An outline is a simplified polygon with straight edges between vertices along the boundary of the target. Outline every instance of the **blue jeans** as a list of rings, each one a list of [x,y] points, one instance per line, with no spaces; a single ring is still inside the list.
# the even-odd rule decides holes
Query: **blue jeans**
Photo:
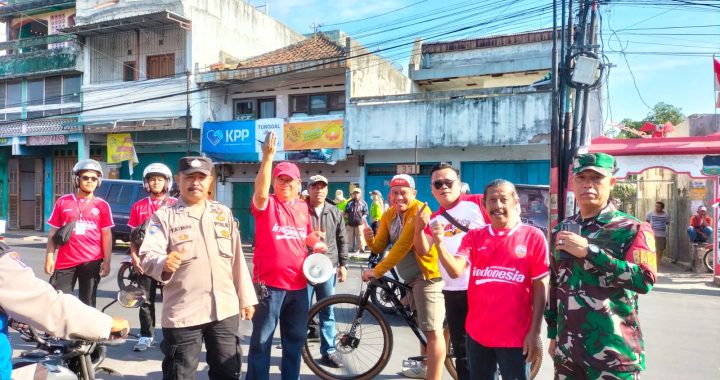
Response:
[[[691,242],[712,242],[712,237],[713,231],[711,227],[707,226],[700,229],[706,237],[704,237],[698,233],[694,227],[690,226],[687,230],[688,235]]]
[[[530,364],[525,362],[525,357],[522,352],[522,347],[512,348],[498,348],[486,347],[477,342],[468,335],[467,338],[467,358],[469,363],[471,380],[496,380],[498,377],[498,366],[503,380],[530,380]]]
[[[303,288],[298,290],[285,290],[267,286],[268,296],[257,305],[252,321],[253,327],[250,343],[248,358],[247,380],[268,380],[273,336],[279,319],[282,350],[282,356],[280,368],[282,380],[295,380],[299,379],[301,360],[301,351],[306,339],[308,320],[308,303],[307,290]]]
[[[335,332],[335,323],[333,307],[331,306],[323,309],[319,314],[320,338],[320,351],[322,355],[326,355],[335,352],[334,342]],[[337,274],[335,274],[327,281],[323,283],[307,286],[309,304],[312,304],[313,293],[315,293],[318,302],[326,298],[335,294],[335,289]]]

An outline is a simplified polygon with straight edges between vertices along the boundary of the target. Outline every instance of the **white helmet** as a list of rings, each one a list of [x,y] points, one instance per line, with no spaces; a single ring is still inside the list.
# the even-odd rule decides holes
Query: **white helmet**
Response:
[[[75,187],[79,186],[79,173],[85,171],[91,170],[96,172],[98,176],[98,181],[97,186],[100,186],[103,175],[103,170],[101,164],[95,160],[89,159],[85,159],[79,161],[73,166],[72,171],[74,177]]]
[[[148,181],[148,177],[152,175],[161,175],[165,177],[165,185],[163,191],[165,193],[169,192],[169,191],[172,186],[172,173],[170,169],[165,165],[161,163],[152,163],[145,168],[143,172],[143,187],[146,192],[150,193],[150,190]]]

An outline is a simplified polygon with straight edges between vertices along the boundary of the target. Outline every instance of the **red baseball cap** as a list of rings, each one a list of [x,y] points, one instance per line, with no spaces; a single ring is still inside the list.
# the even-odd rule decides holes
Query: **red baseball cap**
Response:
[[[299,168],[293,163],[285,161],[286,162],[281,162],[277,164],[274,168],[272,172],[272,178],[275,178],[281,175],[286,175],[294,179],[301,179]]]
[[[391,188],[397,186],[408,187],[414,189],[415,189],[415,183],[414,179],[410,176],[406,174],[399,174],[394,176],[391,180],[390,185]]]

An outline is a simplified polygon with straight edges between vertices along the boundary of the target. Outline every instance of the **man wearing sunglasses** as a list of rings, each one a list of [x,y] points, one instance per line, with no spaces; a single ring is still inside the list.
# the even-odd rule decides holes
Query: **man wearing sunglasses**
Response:
[[[441,163],[434,166],[431,170],[431,192],[441,207],[428,218],[429,224],[440,222],[444,227],[444,242],[450,253],[455,255],[462,239],[470,229],[480,228],[488,224],[489,218],[485,209],[482,195],[469,195],[463,193],[458,170],[448,163]],[[465,324],[468,311],[467,293],[469,277],[469,268],[466,268],[460,276],[456,278],[450,277],[444,267],[440,265],[440,270],[444,283],[443,292],[448,325],[455,358],[457,371],[459,380],[469,380],[470,376],[466,354],[466,333]],[[415,235],[414,246],[419,255],[425,255],[434,243],[430,229],[423,217],[419,215],[415,227]]]
[[[79,283],[79,298],[83,303],[95,307],[97,287],[101,277],[107,276],[110,272],[110,263],[112,247],[112,236],[111,229],[114,225],[110,208],[107,202],[94,196],[94,191],[99,185],[103,175],[103,168],[96,160],[87,159],[78,161],[72,170],[76,192],[58,198],[48,222],[51,227],[47,240],[45,272],[51,274],[50,283],[55,289],[71,295],[76,283]],[[67,243],[58,247],[53,238],[60,228],[74,221],[75,225]],[[57,249],[57,262],[53,257]]]

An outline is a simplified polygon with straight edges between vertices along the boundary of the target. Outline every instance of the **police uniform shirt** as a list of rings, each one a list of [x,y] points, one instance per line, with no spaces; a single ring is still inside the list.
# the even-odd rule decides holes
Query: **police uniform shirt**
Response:
[[[247,265],[241,247],[241,241],[230,210],[219,202],[206,200],[204,205],[189,206],[180,198],[175,205],[163,207],[153,215],[139,253],[144,273],[163,283],[163,308],[161,324],[163,328],[176,328],[194,326],[227,318],[238,314],[240,309],[258,304]],[[181,264],[175,273],[166,273],[163,279],[163,269],[168,252],[177,251],[183,254]]]

